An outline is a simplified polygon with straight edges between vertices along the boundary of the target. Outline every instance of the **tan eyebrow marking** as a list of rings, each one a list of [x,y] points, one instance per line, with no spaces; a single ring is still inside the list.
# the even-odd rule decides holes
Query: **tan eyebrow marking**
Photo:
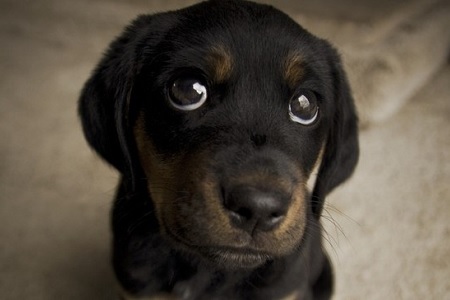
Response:
[[[295,87],[304,75],[305,74],[304,65],[303,60],[304,62],[304,60],[300,53],[296,52],[291,52],[286,58],[284,64],[284,78],[290,87]]]
[[[213,75],[213,79],[217,82],[222,82],[230,78],[233,67],[233,58],[227,49],[221,45],[215,45],[217,46],[212,46],[206,58],[209,66],[212,69],[210,70]]]

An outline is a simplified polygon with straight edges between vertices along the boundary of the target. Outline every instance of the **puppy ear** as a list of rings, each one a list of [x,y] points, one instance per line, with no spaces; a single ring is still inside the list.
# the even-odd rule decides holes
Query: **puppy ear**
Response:
[[[167,22],[164,14],[150,16],[140,16],[115,40],[111,43],[108,50],[85,85],[79,100],[79,112],[85,136],[88,142],[96,151],[99,155],[128,178],[133,179],[134,170],[133,165],[135,156],[132,136],[130,112],[132,108],[130,99],[134,81],[138,73],[143,57],[142,53],[145,47],[146,55],[151,55],[151,50],[163,36],[162,32],[168,28],[170,22]]]
[[[331,55],[332,75],[334,83],[334,90],[335,110],[325,146],[325,151],[322,162],[313,192],[312,199],[312,209],[315,216],[320,217],[326,195],[330,193],[335,187],[342,183],[351,176],[356,166],[359,155],[358,130],[358,123],[355,106],[349,85],[338,54],[333,50]]]

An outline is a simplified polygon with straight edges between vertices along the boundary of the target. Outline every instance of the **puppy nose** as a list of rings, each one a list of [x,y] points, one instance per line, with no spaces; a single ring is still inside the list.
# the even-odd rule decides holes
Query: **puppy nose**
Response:
[[[261,189],[249,186],[237,186],[228,191],[224,191],[223,199],[224,203],[224,207],[228,210],[230,218],[234,225],[251,233],[257,230],[262,231],[270,231],[277,227],[276,226],[282,222],[286,214],[289,203],[289,197],[280,192]]]

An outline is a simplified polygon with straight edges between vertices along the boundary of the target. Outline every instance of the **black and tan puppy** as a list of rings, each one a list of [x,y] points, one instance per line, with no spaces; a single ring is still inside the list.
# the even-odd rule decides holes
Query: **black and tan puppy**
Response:
[[[243,1],[208,1],[178,11],[138,17],[111,45],[82,92],[79,109],[86,138],[92,147],[122,174],[113,211],[114,267],[126,299],[328,299],[332,291],[332,270],[321,244],[321,226],[319,222],[326,194],[351,175],[358,158],[357,120],[352,97],[336,51],[325,41],[314,37],[284,14],[271,7]]]

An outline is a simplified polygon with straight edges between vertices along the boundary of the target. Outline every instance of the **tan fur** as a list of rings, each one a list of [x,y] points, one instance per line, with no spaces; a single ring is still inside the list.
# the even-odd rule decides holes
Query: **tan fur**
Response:
[[[298,292],[296,291],[291,294],[279,300],[298,300]]]
[[[275,255],[286,255],[299,243],[297,238],[303,235],[306,224],[306,176],[299,172],[295,175],[299,182],[294,187],[292,182],[275,177],[271,175],[257,172],[243,175],[234,179],[234,184],[258,184],[271,185],[292,195],[292,200],[286,216],[277,229],[267,232],[259,232],[252,236],[240,230],[233,225],[222,203],[219,180],[204,167],[204,162],[208,160],[208,150],[187,154],[182,157],[163,158],[159,156],[144,130],[143,118],[141,115],[137,120],[134,132],[140,159],[148,180],[148,187],[155,205],[157,217],[161,224],[165,224],[164,229],[171,231],[170,234],[176,234],[177,227],[186,225],[186,220],[180,220],[174,201],[177,197],[176,191],[180,183],[189,195],[187,199],[193,207],[198,207],[201,211],[208,228],[201,233],[210,245],[231,245],[235,247],[246,247],[250,243],[257,249],[270,252]],[[187,244],[199,243],[197,234],[194,229],[188,236],[176,236]],[[192,195],[201,195],[201,199],[193,200]],[[189,182],[180,182],[180,180],[189,180]]]
[[[292,195],[292,202],[288,210],[284,220],[280,225],[273,233],[274,236],[279,244],[279,247],[286,249],[289,249],[295,246],[298,241],[296,238],[301,237],[304,232],[306,224],[306,216],[305,189],[304,184],[300,183],[294,187]],[[295,235],[293,237],[287,238],[291,235]]]
[[[141,114],[138,119],[134,128],[134,133],[140,160],[149,183],[148,187],[151,193],[156,209],[158,219],[161,220],[163,212],[161,208],[164,204],[164,199],[169,199],[173,197],[172,192],[171,183],[176,175],[176,167],[178,163],[176,157],[169,161],[162,161],[161,157],[159,157],[151,142],[146,135],[144,128],[143,117]]]
[[[295,52],[291,52],[287,57],[285,61],[284,68],[284,77],[286,81],[291,88],[293,88],[297,85],[304,75],[303,59],[300,53]]]
[[[312,192],[314,189],[317,179],[320,168],[321,165],[323,160],[323,156],[325,152],[325,144],[323,144],[320,151],[317,159],[307,181],[306,185],[308,189],[308,191]]]
[[[215,46],[211,47],[211,51],[207,55],[206,59],[211,69],[210,71],[213,75],[213,79],[217,82],[222,82],[228,79],[231,75],[233,67],[233,59],[230,53],[226,49],[224,46]]]

